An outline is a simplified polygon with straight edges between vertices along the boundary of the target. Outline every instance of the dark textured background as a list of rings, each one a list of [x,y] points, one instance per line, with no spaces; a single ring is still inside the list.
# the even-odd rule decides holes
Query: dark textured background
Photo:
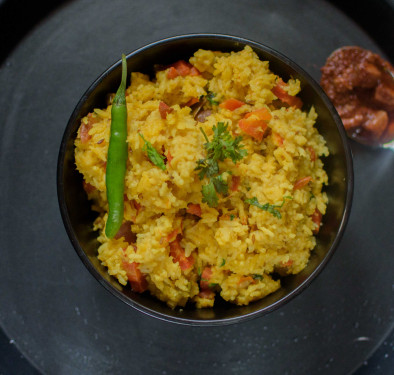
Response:
[[[67,1],[53,1],[49,3],[45,2],[45,6],[33,1],[21,0],[1,0],[0,5],[0,63],[2,63],[5,59],[30,31],[60,7],[67,5]],[[368,1],[342,1],[336,0],[331,2],[342,9],[347,15],[355,20],[374,40],[391,60],[394,61],[394,51],[393,47],[394,41],[393,29],[394,13],[394,2],[390,0]],[[38,374],[14,346],[12,341],[0,331],[0,374],[6,375],[23,374]],[[382,375],[392,374],[394,366],[394,333],[383,342],[383,343],[371,358],[357,371],[357,375],[377,374]],[[378,13],[379,17],[370,17]]]

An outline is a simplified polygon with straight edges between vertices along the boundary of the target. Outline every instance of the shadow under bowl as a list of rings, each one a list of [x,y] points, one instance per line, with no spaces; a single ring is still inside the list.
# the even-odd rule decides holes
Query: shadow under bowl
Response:
[[[169,64],[181,59],[188,60],[198,48],[227,52],[242,50],[246,44],[251,46],[261,60],[268,60],[271,71],[280,76],[286,81],[291,77],[300,79],[302,90],[299,96],[304,104],[304,111],[314,106],[318,114],[316,126],[320,133],[326,140],[330,155],[322,160],[329,179],[329,184],[325,189],[329,199],[326,213],[323,219],[324,223],[317,237],[317,244],[311,255],[308,265],[301,273],[284,277],[281,281],[282,287],[274,293],[247,306],[237,306],[219,299],[213,309],[197,309],[192,305],[179,309],[172,309],[146,292],[142,294],[133,292],[129,286],[124,287],[111,277],[97,259],[97,233],[93,231],[92,226],[95,215],[91,208],[85,192],[82,188],[82,177],[75,167],[74,143],[81,119],[94,109],[106,107],[106,94],[116,91],[121,77],[121,62],[119,61],[101,74],[80,99],[68,122],[60,147],[57,172],[57,189],[60,209],[67,233],[79,257],[95,278],[108,290],[118,298],[132,307],[150,316],[174,323],[193,325],[222,325],[241,322],[264,315],[283,305],[306,288],[325,266],[337,247],[344,231],[350,212],[353,190],[353,170],[351,153],[340,117],[319,85],[299,66],[275,50],[256,42],[233,36],[214,34],[191,34],[165,39],[145,46],[127,55],[128,72],[135,71],[141,72],[154,76],[153,68],[155,64]]]

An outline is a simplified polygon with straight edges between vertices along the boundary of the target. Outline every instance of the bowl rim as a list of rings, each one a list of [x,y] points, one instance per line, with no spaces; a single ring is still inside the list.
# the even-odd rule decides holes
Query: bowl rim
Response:
[[[116,61],[98,76],[79,99],[66,125],[59,149],[57,164],[57,174],[56,178],[58,202],[64,226],[74,249],[88,270],[103,287],[113,295],[128,305],[148,316],[167,322],[191,326],[221,326],[243,322],[266,315],[287,303],[306,289],[321,272],[334,254],[343,236],[350,214],[352,204],[354,185],[354,175],[352,153],[340,116],[320,85],[300,66],[286,56],[265,44],[241,37],[227,34],[213,33],[191,33],[167,37],[150,43],[136,49],[126,55],[127,60],[138,54],[158,45],[170,44],[179,40],[196,39],[208,39],[227,40],[250,46],[254,49],[263,51],[276,57],[288,65],[307,81],[312,88],[320,97],[333,118],[340,137],[346,161],[347,180],[346,185],[346,195],[343,213],[337,233],[330,247],[322,260],[305,280],[300,283],[296,288],[273,303],[258,310],[240,316],[218,319],[196,319],[170,316],[142,305],[127,296],[113,286],[97,271],[80,245],[70,219],[65,200],[65,193],[63,179],[64,165],[67,142],[71,135],[71,129],[86,99],[109,73],[121,65],[121,60]]]

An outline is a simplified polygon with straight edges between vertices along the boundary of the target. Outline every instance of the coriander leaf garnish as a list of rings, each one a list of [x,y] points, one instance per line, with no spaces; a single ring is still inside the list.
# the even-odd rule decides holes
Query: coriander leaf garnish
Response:
[[[247,155],[247,152],[240,143],[243,139],[240,135],[235,138],[232,137],[228,130],[228,125],[223,122],[218,122],[217,126],[213,126],[214,137],[213,137],[212,141],[204,145],[207,151],[209,157],[219,161],[224,161],[225,158],[230,158],[234,164],[241,159]]]
[[[219,175],[212,178],[212,181],[217,192],[218,193],[223,195],[227,195],[228,194],[228,190],[229,188],[227,183],[223,180],[222,175]]]
[[[263,276],[260,274],[253,274],[252,277],[254,280],[263,280]]]
[[[223,267],[226,263],[226,261],[223,257],[222,262],[220,266],[221,267]]]
[[[219,173],[219,169],[218,162],[212,159],[201,159],[197,161],[197,167],[194,169],[200,171],[198,175],[201,181],[205,176],[209,178],[210,178],[214,176]]]
[[[165,162],[164,164],[165,157],[158,153],[158,152],[149,141],[148,142],[140,132],[139,134],[140,136],[143,140],[145,142],[142,151],[146,151],[149,158],[152,162],[152,163],[160,168],[160,169],[164,170],[166,169]]]
[[[230,221],[233,221],[235,217],[235,215],[234,214],[230,214]]]
[[[227,158],[231,159],[234,164],[247,155],[247,151],[242,147],[244,147],[241,143],[243,137],[239,136],[234,139],[228,131],[228,125],[223,122],[218,122],[217,126],[213,126],[213,137],[211,142],[202,128],[200,129],[206,141],[204,145],[207,155],[205,159],[201,159],[197,161],[197,166],[195,170],[200,172],[198,174],[201,181],[206,176],[210,181],[208,185],[204,185],[202,189],[203,201],[212,207],[216,207],[218,200],[217,193],[224,195],[227,195],[228,191],[228,184],[223,178],[219,171],[219,161],[223,161]]]
[[[203,197],[201,202],[206,203],[211,207],[216,207],[218,203],[218,197],[213,183],[212,180],[209,184],[205,185],[202,186],[202,193]]]
[[[282,201],[280,205],[273,205],[268,203],[262,204],[261,205],[256,197],[255,196],[254,198],[245,200],[245,203],[256,206],[257,207],[272,214],[275,218],[281,219],[282,217],[281,213],[276,209],[283,207],[284,204],[286,199],[293,199],[292,197],[288,196],[284,196]]]
[[[212,92],[208,92],[208,94],[206,96],[207,100],[212,104],[210,105],[219,105],[219,101],[214,100],[214,99],[216,96],[216,94]]]

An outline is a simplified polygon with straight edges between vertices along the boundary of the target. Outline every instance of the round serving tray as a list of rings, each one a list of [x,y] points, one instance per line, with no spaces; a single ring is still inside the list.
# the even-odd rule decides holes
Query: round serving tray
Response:
[[[384,340],[393,328],[393,302],[394,262],[392,238],[394,153],[389,150],[374,150],[351,142],[355,171],[355,189],[351,216],[341,244],[326,268],[307,290],[279,310],[268,315],[245,323],[222,327],[186,327],[155,320],[131,309],[106,291],[87,271],[73,249],[62,224],[56,196],[56,165],[59,146],[65,126],[79,98],[99,74],[118,59],[122,52],[127,53],[145,44],[173,35],[203,32],[237,35],[263,43],[283,53],[300,65],[318,81],[320,77],[320,68],[333,50],[343,45],[358,45],[382,54],[381,50],[359,27],[326,1],[309,0],[303,1],[248,0],[241,2],[213,0],[196,3],[177,0],[154,2],[136,0],[90,1],[79,0],[71,2],[46,20],[21,42],[1,67],[0,159],[2,212],[0,218],[0,325],[12,342],[39,372],[46,374],[115,374],[129,371],[138,374],[183,374],[187,373],[232,374],[346,374],[354,372]]]

